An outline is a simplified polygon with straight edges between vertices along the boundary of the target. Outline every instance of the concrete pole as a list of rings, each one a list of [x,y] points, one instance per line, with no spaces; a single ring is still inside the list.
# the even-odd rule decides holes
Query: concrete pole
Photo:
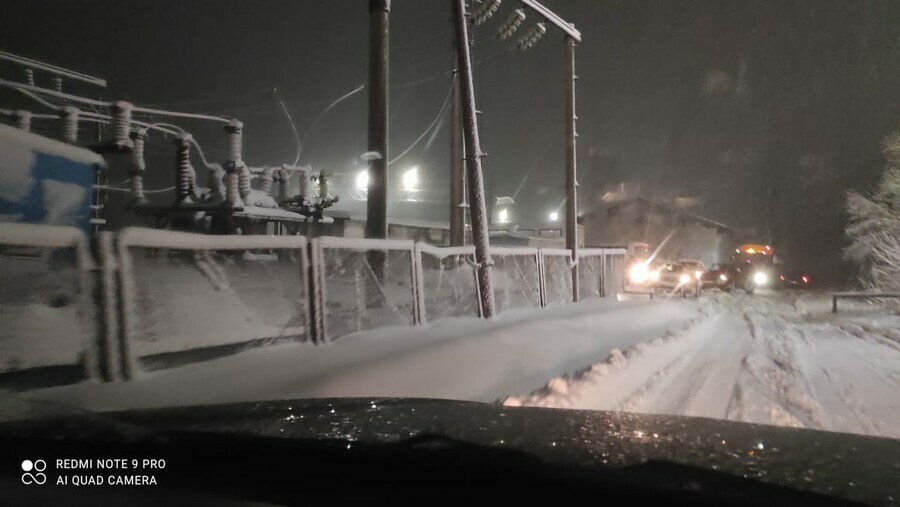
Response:
[[[571,250],[573,263],[572,275],[573,301],[578,301],[579,292],[578,285],[577,244],[578,240],[577,225],[577,190],[576,167],[576,145],[577,133],[576,128],[575,89],[575,41],[572,37],[566,36],[566,109],[565,113],[566,129],[566,176],[565,180],[566,192],[566,248]]]
[[[368,96],[368,151],[376,153],[380,155],[369,161],[368,172],[367,213],[365,232],[366,238],[386,238],[388,231],[386,214],[387,198],[388,126],[389,15],[390,11],[390,0],[369,0],[370,22]]]
[[[478,284],[483,318],[494,317],[494,296],[491,276],[492,260],[490,254],[489,237],[481,158],[484,156],[481,150],[479,137],[471,57],[470,53],[465,0],[453,0],[455,9],[456,39],[460,89],[461,89],[464,134],[470,203],[470,209]]]
[[[453,101],[452,108],[453,120],[452,124],[451,163],[450,208],[450,246],[463,246],[465,242],[465,187],[466,183],[465,172],[465,149],[463,135],[462,104],[459,82],[459,74],[455,71],[453,85]]]

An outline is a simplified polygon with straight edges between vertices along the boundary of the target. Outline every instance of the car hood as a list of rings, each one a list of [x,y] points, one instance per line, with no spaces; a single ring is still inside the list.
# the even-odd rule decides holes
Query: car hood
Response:
[[[481,446],[498,447],[524,452],[545,461],[579,466],[624,467],[662,461],[706,469],[764,482],[868,503],[890,505],[900,500],[900,440],[700,418],[611,412],[514,407],[469,402],[423,399],[374,399],[368,398],[271,401],[217,405],[64,416],[71,436],[106,432],[131,439],[149,432],[180,431],[294,439],[337,440],[366,443],[393,443],[424,435],[436,435]],[[0,434],[7,432],[41,434],[41,421],[0,424]],[[60,433],[57,416],[54,431],[58,439]]]

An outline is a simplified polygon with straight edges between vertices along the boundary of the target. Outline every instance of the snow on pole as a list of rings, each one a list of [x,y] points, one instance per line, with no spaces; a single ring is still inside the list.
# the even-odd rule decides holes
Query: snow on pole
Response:
[[[26,132],[30,132],[31,130],[32,113],[28,111],[22,110],[16,110],[12,116],[16,127]]]
[[[75,144],[77,142],[78,132],[78,126],[80,113],[79,109],[73,106],[64,106],[60,112],[60,117],[62,121],[62,127],[61,136],[64,141],[71,144]]]
[[[131,179],[131,197],[132,203],[138,204],[142,204],[147,202],[144,192],[143,185],[143,175],[146,168],[146,164],[144,158],[144,151],[147,134],[147,129],[143,127],[137,127],[132,130],[130,136],[133,146],[131,162],[129,168],[129,172]]]
[[[193,204],[194,200],[193,197],[195,189],[196,179],[196,173],[190,161],[190,151],[192,136],[186,133],[182,133],[175,138],[176,152],[176,205],[187,204]]]

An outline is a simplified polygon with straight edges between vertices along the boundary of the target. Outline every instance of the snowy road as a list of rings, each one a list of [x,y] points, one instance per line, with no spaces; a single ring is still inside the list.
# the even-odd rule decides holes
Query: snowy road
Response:
[[[704,302],[706,317],[687,329],[619,351],[571,379],[554,378],[547,387],[524,398],[511,397],[506,404],[687,415],[896,437],[900,439],[900,318],[882,313],[832,316],[821,311],[828,303],[821,297],[799,296],[786,293],[753,296],[714,294]]]

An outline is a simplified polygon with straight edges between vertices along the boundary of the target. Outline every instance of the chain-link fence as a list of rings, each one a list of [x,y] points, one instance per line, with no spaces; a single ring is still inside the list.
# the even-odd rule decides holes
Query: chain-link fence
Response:
[[[420,276],[424,306],[424,319],[429,322],[443,318],[480,315],[476,284],[474,265],[474,247],[440,248],[420,243],[416,245],[421,275]]]
[[[128,355],[152,367],[164,367],[241,347],[258,346],[280,341],[303,341],[309,338],[309,317],[307,273],[308,260],[306,239],[298,236],[209,236],[168,231],[127,229],[119,237],[125,341]]]
[[[0,227],[0,314],[6,325],[0,329],[0,381],[5,372],[62,364],[78,367],[90,375],[114,380],[131,377],[138,369],[165,368],[231,354],[243,349],[285,341],[309,341],[318,343],[356,332],[391,326],[409,326],[445,318],[481,315],[473,247],[441,248],[405,240],[383,240],[322,237],[309,242],[302,236],[216,236],[130,227],[117,234],[100,232],[95,241],[100,276],[93,276],[94,268],[84,235],[75,228],[5,224]],[[539,308],[573,301],[571,251],[517,247],[492,247],[494,293],[499,314],[516,308]],[[579,299],[614,296],[623,290],[625,249],[581,249],[578,254]]]
[[[320,270],[324,331],[325,339],[332,339],[351,333],[381,327],[411,325],[419,322],[415,264],[414,242],[403,240],[379,240],[324,237],[313,241],[317,254],[316,270]]]

